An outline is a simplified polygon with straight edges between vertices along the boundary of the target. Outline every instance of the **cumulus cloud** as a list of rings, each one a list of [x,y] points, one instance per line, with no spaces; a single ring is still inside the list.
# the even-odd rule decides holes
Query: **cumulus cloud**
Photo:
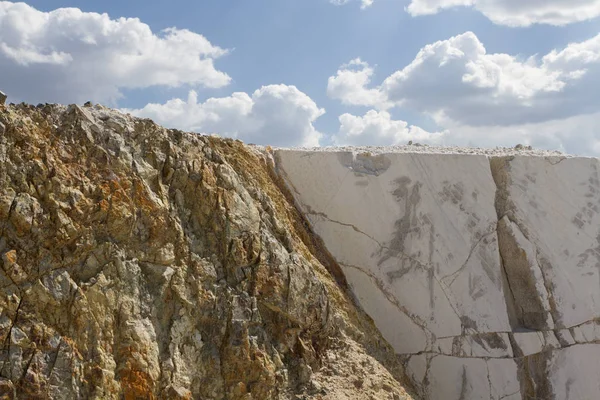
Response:
[[[451,124],[442,131],[428,132],[416,126],[410,126],[407,122],[400,120],[393,120],[387,111],[370,110],[362,116],[344,114],[339,117],[340,125],[338,133],[332,137],[333,145],[376,146],[401,145],[411,141],[424,144],[435,145],[479,147],[513,147],[518,144],[530,145],[537,149],[558,150],[566,153],[591,156],[600,156],[600,131],[598,127],[600,112],[557,120],[511,126],[472,126],[457,124]]]
[[[409,108],[431,115],[441,126],[451,121],[469,125],[509,125],[540,122],[600,111],[600,98],[594,94],[600,90],[600,35],[583,42],[570,44],[564,49],[552,51],[540,59],[534,56],[524,59],[509,54],[489,54],[475,34],[469,32],[425,46],[410,64],[385,79],[380,86],[368,88],[369,80],[373,73],[372,69],[363,65],[362,76],[342,69],[329,80],[329,95],[346,103],[368,105],[383,109],[391,104]],[[333,90],[332,82],[339,86]]]
[[[348,113],[344,114],[339,117],[340,127],[338,133],[332,137],[334,145],[379,146],[405,144],[409,141],[425,143],[439,143],[445,133],[438,132],[431,133],[415,126],[410,126],[407,122],[400,120],[393,120],[387,111],[382,111],[370,110],[363,116],[356,116]]]
[[[438,119],[447,118],[471,124],[505,124],[531,122],[547,119],[556,112],[569,113],[566,109],[560,110],[556,109],[564,102],[564,91],[567,83],[577,83],[578,79],[572,79],[568,71],[558,70],[538,61],[533,57],[525,60],[506,54],[488,54],[484,46],[472,32],[467,33],[425,46],[409,65],[387,77],[380,88],[391,102],[431,114]],[[569,111],[577,113],[577,108]]]
[[[294,86],[280,85],[268,85],[257,90],[250,96],[245,93],[238,92],[224,98],[211,98],[202,103],[198,102],[196,92],[191,90],[187,100],[173,99],[163,104],[148,104],[144,108],[124,111],[140,117],[150,118],[167,127],[204,133],[217,133],[221,135],[237,138],[249,143],[278,146],[318,146],[321,135],[313,125],[314,121],[326,112],[319,108],[313,100]]]
[[[435,138],[436,143],[490,146],[497,145],[509,146],[521,143],[546,148],[556,148],[579,154],[600,154],[600,131],[597,127],[600,107],[600,35],[579,43],[572,43],[561,49],[554,50],[543,56],[524,58],[507,54],[490,54],[474,33],[467,33],[425,46],[409,64],[387,77],[377,86],[370,85],[373,69],[363,61],[350,63],[354,69],[344,66],[329,80],[328,91],[330,97],[340,99],[343,103],[373,107],[380,111],[390,110],[390,106],[411,109],[433,118],[444,133],[425,138]],[[390,132],[404,132],[401,122],[385,119],[389,114],[371,111],[363,117],[345,116],[339,120],[342,125],[337,136],[342,141],[359,143],[367,137],[386,138],[383,142],[390,143],[394,141]],[[408,136],[400,136],[404,139],[411,140]]]
[[[534,24],[547,24],[559,26],[594,18],[600,16],[600,0],[412,0],[406,10],[414,16],[434,14],[444,9],[462,6],[469,6],[479,11],[496,24],[512,26],[528,26]]]
[[[373,68],[359,58],[357,58],[341,66],[336,75],[328,79],[327,93],[330,98],[337,99],[343,103],[349,105],[371,106],[381,108],[386,108],[389,106],[386,102],[386,96],[380,89],[368,89],[367,87],[370,83],[374,72]]]
[[[372,5],[374,0],[361,0],[361,9],[365,9],[371,6]],[[350,0],[330,0],[330,3],[335,5],[338,6],[347,4]]]
[[[435,14],[445,9],[460,7],[470,7],[480,12],[496,24],[514,27],[522,27],[537,24],[544,24],[560,26],[592,19],[600,16],[600,0],[411,0],[410,4],[406,7],[406,11],[413,16],[419,16]],[[374,0],[361,0],[361,10],[373,5]],[[329,0],[333,5],[346,5],[350,0]]]
[[[361,9],[364,9],[369,7],[373,4],[374,0],[361,0]]]
[[[0,69],[2,73],[2,89],[25,101],[79,102],[87,100],[113,102],[121,96],[120,89],[132,89],[160,85],[175,87],[186,84],[214,88],[225,86],[230,82],[230,77],[215,68],[214,61],[228,52],[224,49],[214,46],[202,35],[183,29],[170,28],[157,33],[137,18],[126,18],[112,19],[106,14],[88,13],[75,8],[63,8],[48,12],[42,12],[26,4],[0,1]]]

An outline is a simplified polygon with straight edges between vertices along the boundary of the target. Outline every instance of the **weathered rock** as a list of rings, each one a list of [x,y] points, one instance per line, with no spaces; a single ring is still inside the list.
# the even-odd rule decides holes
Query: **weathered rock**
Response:
[[[148,120],[141,120],[89,103],[86,107],[47,105],[36,108],[25,105],[0,108],[0,241],[0,343],[0,398],[105,399],[293,399],[298,395],[318,399],[410,398],[401,384],[403,368],[372,322],[350,299],[340,268],[311,232],[265,155],[238,142],[163,129]],[[353,374],[366,380],[362,388],[355,388]]]
[[[598,365],[600,305],[600,165],[599,159],[532,156],[524,146],[518,146],[507,155],[436,154],[434,149],[415,152],[412,147],[398,152],[372,154],[343,151],[275,150],[278,168],[313,227],[342,268],[358,300],[399,355],[404,359],[408,375],[425,399],[585,399],[598,398],[600,377]]]
[[[97,105],[0,106],[0,398],[346,399],[406,399],[404,372],[424,399],[596,399],[600,380],[600,161],[596,159],[538,156],[529,148],[511,149],[512,155],[435,154],[436,149],[413,145],[407,153],[368,153],[274,150],[244,146],[241,142],[169,130]]]

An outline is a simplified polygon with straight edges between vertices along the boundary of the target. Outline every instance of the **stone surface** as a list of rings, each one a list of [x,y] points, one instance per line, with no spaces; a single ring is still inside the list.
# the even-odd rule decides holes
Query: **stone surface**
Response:
[[[318,150],[279,149],[272,152],[279,171],[318,235],[341,266],[355,296],[402,359],[412,382],[424,399],[589,399],[598,397],[600,376],[598,365],[598,320],[600,316],[600,160],[592,158],[567,157],[525,149],[491,151],[486,154],[456,154],[448,150],[420,148],[414,151],[410,147],[369,152],[364,149]]]
[[[309,229],[267,156],[239,142],[163,129],[150,121],[137,119],[90,103],[86,107],[49,105],[36,107],[25,105],[0,107],[0,344],[0,398],[20,399],[410,399],[403,386],[404,372],[402,365],[367,315],[356,307],[339,267]]]
[[[422,399],[594,399],[600,392],[600,160],[536,151],[525,147],[481,151],[410,146],[387,149],[276,149],[244,146],[241,142],[174,131],[91,103],[84,107],[0,105],[0,398],[105,399],[409,399],[412,387]]]
[[[557,328],[570,328],[600,317],[600,160],[592,158],[570,158],[556,161],[530,157],[498,158],[493,163],[499,183],[500,211],[511,223],[513,230],[518,232],[520,242],[526,244],[522,249],[535,273],[536,290],[514,290],[517,302],[522,296],[539,297],[541,301],[539,312],[546,321],[546,325],[553,325]],[[532,323],[526,319],[521,323],[528,328]]]

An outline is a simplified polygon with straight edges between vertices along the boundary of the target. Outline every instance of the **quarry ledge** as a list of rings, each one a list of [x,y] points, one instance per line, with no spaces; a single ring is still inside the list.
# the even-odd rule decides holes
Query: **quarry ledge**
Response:
[[[482,155],[490,157],[522,156],[537,157],[547,157],[559,159],[564,158],[594,158],[596,157],[575,155],[566,153],[556,150],[535,149],[530,146],[517,145],[513,147],[504,147],[500,146],[492,147],[477,147],[445,145],[412,144],[406,145],[372,146],[331,146],[309,147],[279,147],[252,145],[251,146],[264,151],[267,148],[273,151],[293,151],[311,153],[331,152],[336,153],[369,154],[374,156],[378,155],[399,154],[425,154],[448,155]]]

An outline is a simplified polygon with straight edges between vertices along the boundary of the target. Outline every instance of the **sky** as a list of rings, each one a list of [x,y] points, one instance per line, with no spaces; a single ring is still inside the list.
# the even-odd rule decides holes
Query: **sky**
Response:
[[[159,123],[167,127],[238,138],[248,143],[283,146],[378,145],[405,144],[409,141],[431,144],[492,147],[521,144],[575,154],[600,156],[600,43],[600,0],[171,0],[86,1],[40,0],[19,3],[0,1],[0,89],[14,102],[100,103]]]

